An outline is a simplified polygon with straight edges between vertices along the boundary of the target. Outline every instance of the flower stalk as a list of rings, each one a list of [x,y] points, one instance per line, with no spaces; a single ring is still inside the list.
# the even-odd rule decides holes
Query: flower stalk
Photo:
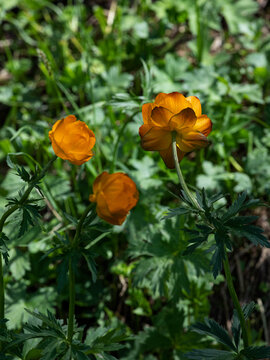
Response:
[[[249,345],[248,333],[246,323],[242,309],[240,304],[234,287],[230,269],[227,253],[225,249],[225,258],[223,261],[224,268],[227,285],[235,308],[236,308],[240,322],[241,327],[243,336],[244,348],[247,348]],[[176,135],[174,132],[172,135],[172,147],[175,166],[177,173],[179,181],[187,197],[194,207],[198,209],[201,216],[203,218],[205,217],[203,211],[192,194],[189,190],[186,184],[183,176],[181,170],[179,163],[177,154]],[[208,222],[206,218],[204,219]]]
[[[247,327],[243,312],[240,304],[234,287],[230,269],[227,252],[225,250],[225,258],[223,261],[224,268],[227,285],[235,308],[236,308],[240,322],[241,327],[243,336],[244,348],[246,348],[249,346],[249,342],[248,335]]]
[[[176,134],[176,132],[173,132],[172,135],[172,147],[174,160],[175,166],[177,173],[179,181],[185,193],[192,205],[200,211],[200,212],[203,211],[196,200],[192,194],[189,190],[184,179],[179,163],[179,160],[177,154]]]
[[[69,262],[69,308],[68,327],[68,340],[71,345],[72,341],[74,328],[74,321],[75,301],[75,276],[72,262],[72,258],[70,255]]]
[[[75,302],[75,275],[73,266],[72,261],[72,254],[70,254],[69,263],[69,306],[68,327],[68,340],[71,345],[74,331],[74,324]],[[76,228],[76,232],[74,238],[70,241],[70,245],[71,249],[77,246],[79,242],[80,236],[85,218],[86,218],[89,212],[95,205],[95,204],[90,203],[81,216],[78,223]]]

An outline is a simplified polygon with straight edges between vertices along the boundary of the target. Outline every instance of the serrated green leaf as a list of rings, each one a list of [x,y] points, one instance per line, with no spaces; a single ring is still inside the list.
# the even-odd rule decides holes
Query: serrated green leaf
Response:
[[[237,350],[230,337],[227,331],[222,327],[215,321],[212,319],[205,319],[204,322],[199,322],[191,326],[192,330],[204,335],[208,335],[212,337],[229,348],[234,351],[238,351]]]
[[[243,192],[243,193],[239,195],[236,201],[232,204],[224,215],[223,214],[222,221],[224,222],[226,221],[235,215],[241,210],[244,203],[247,195],[246,192]]]
[[[19,233],[18,236],[21,237],[28,229],[30,225],[33,226],[38,223],[38,219],[40,218],[39,209],[40,208],[36,205],[28,204],[23,204],[21,208],[22,214],[22,218],[19,229]]]
[[[250,316],[254,310],[256,306],[255,302],[253,301],[248,304],[245,304],[242,308],[245,319],[247,320]]]
[[[203,237],[198,237],[196,238],[192,238],[189,242],[189,244],[185,251],[184,250],[183,255],[187,255],[193,253],[195,249],[201,245],[201,244],[207,240],[207,238]]]
[[[256,245],[260,245],[265,247],[270,248],[270,243],[268,239],[262,234],[264,230],[261,228],[257,226],[253,225],[247,225],[245,226],[237,229],[235,228],[233,229],[233,233],[238,237],[245,237],[249,240]]]
[[[30,175],[25,169],[23,166],[21,167],[16,166],[17,173],[16,175],[20,177],[23,181],[28,182],[30,181]]]
[[[213,204],[219,200],[223,198],[224,198],[224,194],[221,193],[219,194],[214,195],[209,198],[209,201],[211,205]]]
[[[240,227],[244,225],[250,224],[251,223],[258,219],[258,216],[238,216],[233,218],[232,218],[225,222],[226,226],[239,228]]]
[[[235,344],[238,350],[239,343],[240,341],[241,327],[239,317],[237,312],[236,309],[234,309],[232,323],[232,331],[234,339]],[[242,306],[242,310],[244,315],[244,319],[245,317],[246,321],[254,310],[256,305],[253,301],[248,304],[244,304],[246,305]]]
[[[268,358],[270,357],[270,346],[251,346],[241,351],[240,353],[244,355],[249,359],[252,360],[256,360]]]
[[[181,207],[177,207],[179,208],[172,209],[168,209],[168,213],[163,217],[162,218],[161,220],[166,219],[167,219],[171,218],[175,216],[187,214],[191,212],[192,210],[187,208]]]
[[[185,354],[185,356],[187,359],[194,360],[207,360],[205,359],[212,360],[231,360],[236,359],[236,356],[233,354],[227,351],[211,349],[205,349],[203,350],[194,350]]]

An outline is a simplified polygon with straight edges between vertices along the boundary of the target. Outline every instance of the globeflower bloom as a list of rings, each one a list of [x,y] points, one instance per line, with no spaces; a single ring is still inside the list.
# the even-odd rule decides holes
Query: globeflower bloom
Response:
[[[139,196],[135,183],[124,173],[119,173],[110,174],[105,171],[96,178],[93,185],[93,193],[89,197],[89,201],[97,203],[97,215],[104,220],[113,225],[121,225],[125,220],[128,213],[137,203]]]
[[[49,137],[52,143],[53,149],[56,155],[64,160],[67,160],[76,165],[81,165],[91,159],[93,155],[92,150],[96,140],[93,131],[89,129],[87,125],[83,121],[77,120],[74,115],[68,115],[68,116],[59,120],[53,125],[52,129],[49,133]]]
[[[186,97],[176,91],[168,94],[164,93],[158,94],[153,103],[147,103],[142,106],[143,125],[139,128],[139,133],[141,137],[141,144],[143,149],[149,151],[158,151],[167,167],[171,169],[175,167],[172,148],[172,136],[175,132],[178,158],[180,162],[185,154],[191,151],[207,146],[208,144],[207,136],[212,131],[212,125],[211,121],[206,115],[202,115],[201,105],[200,101],[197,97],[193,96]]]

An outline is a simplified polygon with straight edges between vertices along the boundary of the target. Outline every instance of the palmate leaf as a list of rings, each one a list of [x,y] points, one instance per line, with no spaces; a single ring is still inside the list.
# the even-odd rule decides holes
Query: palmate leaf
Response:
[[[269,358],[270,356],[270,346],[251,346],[241,351],[240,353],[244,355],[249,359],[252,360]]]
[[[236,355],[231,353],[231,352],[221,350],[209,349],[206,349],[202,350],[194,350],[185,354],[185,358],[192,360],[231,360],[236,359]]]
[[[231,338],[226,330],[222,327],[215,321],[212,319],[205,319],[204,322],[198,322],[191,326],[191,329],[196,332],[204,335],[208,335],[212,337],[229,348],[234,351],[238,351],[233,343]]]
[[[6,346],[6,350],[12,350],[17,348],[19,344],[24,344],[26,340],[37,339],[41,339],[35,347],[39,350],[38,355],[40,360],[57,360],[64,359],[68,360],[73,359],[80,359],[84,360],[89,358],[84,354],[90,351],[90,347],[74,339],[71,345],[67,340],[67,326],[63,324],[63,320],[57,320],[51,312],[47,311],[47,316],[39,312],[34,312],[27,310],[33,317],[29,323],[24,326],[24,328],[28,333],[21,333],[16,335],[15,339]]]
[[[47,311],[47,316],[37,311],[34,312],[29,310],[30,309],[25,309],[27,312],[37,319],[41,320],[44,326],[46,324],[49,329],[53,329],[59,337],[64,338],[65,338],[65,332],[64,332],[62,327],[63,321],[57,320],[53,314],[49,311]],[[36,327],[41,328],[41,327],[27,324],[27,330],[30,332],[36,332]]]

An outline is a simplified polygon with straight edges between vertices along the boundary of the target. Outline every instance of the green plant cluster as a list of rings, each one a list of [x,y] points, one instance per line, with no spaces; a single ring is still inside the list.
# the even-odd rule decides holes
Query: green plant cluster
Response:
[[[270,357],[267,318],[270,310],[269,293],[269,277],[259,278],[267,270],[270,231],[268,202],[270,198],[270,67],[270,30],[268,22],[270,6],[266,1],[244,0],[182,0],[102,1],[2,0],[0,8],[0,109],[2,121],[0,131],[0,217],[9,209],[16,208],[0,231],[0,250],[4,260],[4,280],[6,296],[6,317],[0,324],[1,360],[99,359],[108,360],[262,359]],[[199,96],[204,113],[212,120],[213,130],[209,136],[210,146],[195,153],[188,154],[181,162],[183,175],[190,188],[198,188],[196,199],[202,211],[194,207],[179,187],[176,172],[166,168],[157,152],[146,152],[141,149],[138,130],[142,123],[141,108],[143,103],[152,102],[157,93],[173,91]],[[94,180],[103,171],[125,171],[136,183],[140,196],[138,203],[122,226],[111,226],[98,219],[94,210],[90,211],[82,225],[79,246],[71,250],[69,241],[75,234],[79,219],[87,207]],[[47,134],[54,122],[71,113],[86,123],[96,134],[95,156],[79,168],[58,158],[50,166],[45,177],[42,168],[55,157]],[[249,346],[244,346],[239,315],[230,302],[227,315],[219,291],[223,284],[227,250],[232,261],[240,254],[240,270],[234,267],[233,276],[237,284],[256,286],[256,298],[241,296],[243,315],[247,324]],[[68,325],[68,271],[70,260],[75,273],[76,315],[73,340],[69,342]],[[263,253],[257,266],[253,259]],[[30,187],[29,197],[23,197]]]

